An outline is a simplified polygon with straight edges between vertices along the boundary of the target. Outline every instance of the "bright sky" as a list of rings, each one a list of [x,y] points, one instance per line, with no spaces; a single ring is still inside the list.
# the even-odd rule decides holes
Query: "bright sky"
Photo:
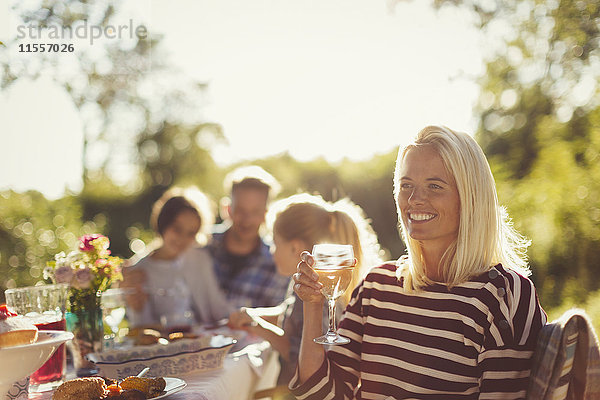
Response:
[[[467,15],[451,8],[435,13],[426,0],[401,1],[391,12],[385,0],[323,0],[303,1],[281,0],[181,0],[175,1],[149,0],[133,3],[129,0],[131,19],[144,18],[149,31],[164,34],[164,48],[168,50],[168,61],[182,69],[183,75],[208,83],[207,107],[201,111],[204,118],[222,124],[228,144],[216,148],[213,155],[221,165],[288,151],[301,160],[322,156],[333,162],[343,158],[366,159],[392,148],[427,124],[438,123],[472,133],[477,125],[472,111],[479,92],[475,80],[485,71],[482,57],[484,42]],[[35,82],[22,82],[0,94],[0,120],[6,122],[1,132],[0,187],[18,190],[37,189],[52,198],[60,197],[66,187],[78,191],[81,187],[82,124],[68,97],[47,76]]]

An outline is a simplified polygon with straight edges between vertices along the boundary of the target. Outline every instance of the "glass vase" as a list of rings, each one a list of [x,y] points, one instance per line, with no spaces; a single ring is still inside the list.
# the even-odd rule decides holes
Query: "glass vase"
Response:
[[[94,364],[85,358],[88,354],[102,351],[102,346],[104,334],[101,303],[101,293],[92,291],[87,292],[75,289],[71,289],[69,310],[66,314],[66,318],[67,330],[72,332],[74,336],[73,340],[68,344],[69,349],[71,353],[75,370],[78,377],[95,375],[98,371]]]

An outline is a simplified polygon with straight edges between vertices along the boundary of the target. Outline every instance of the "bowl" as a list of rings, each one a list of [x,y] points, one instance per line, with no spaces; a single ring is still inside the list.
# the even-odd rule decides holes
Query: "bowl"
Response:
[[[6,394],[13,383],[31,374],[41,367],[52,355],[60,345],[73,338],[72,332],[58,331],[39,331],[36,343],[8,347],[0,348],[0,398]]]
[[[236,342],[233,338],[221,335],[214,336],[204,336],[194,339],[182,339],[164,344],[156,344],[144,346],[137,346],[126,349],[112,350],[100,353],[92,353],[87,355],[88,360],[94,363],[98,369],[101,376],[113,379],[123,379],[129,376],[137,375],[145,367],[151,368],[146,375],[155,377],[178,376],[194,373],[212,371],[222,368],[225,356]]]

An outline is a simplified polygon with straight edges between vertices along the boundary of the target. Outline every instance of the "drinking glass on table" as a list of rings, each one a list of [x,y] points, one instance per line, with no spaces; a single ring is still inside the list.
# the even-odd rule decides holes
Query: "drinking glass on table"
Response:
[[[349,339],[340,335],[336,332],[335,311],[336,300],[346,291],[352,279],[355,262],[352,245],[328,244],[318,244],[313,247],[312,255],[315,261],[313,268],[319,276],[319,281],[323,286],[321,290],[322,294],[326,297],[328,303],[329,321],[329,325],[327,333],[320,337],[314,339],[314,343],[332,345],[345,344],[350,342]]]
[[[68,291],[68,283],[8,289],[5,291],[6,303],[17,313],[27,318],[41,330],[66,330],[65,314],[66,302]],[[53,389],[63,383],[66,370],[66,349],[63,343],[46,363],[30,376],[29,392],[40,392]]]
[[[124,289],[116,288],[111,288],[102,293],[101,301],[103,314],[103,321],[107,329],[105,329],[104,345],[108,348],[113,347],[113,344],[121,342],[121,336],[119,335],[120,325],[124,318],[126,313],[126,305],[124,297]],[[111,332],[106,332],[108,328]]]
[[[159,321],[162,331],[167,334],[177,332],[191,332],[192,328],[195,324],[195,319],[192,304],[191,293],[186,283],[181,279],[176,279],[174,286],[169,288],[154,288],[152,291],[152,297],[157,315],[159,316]]]

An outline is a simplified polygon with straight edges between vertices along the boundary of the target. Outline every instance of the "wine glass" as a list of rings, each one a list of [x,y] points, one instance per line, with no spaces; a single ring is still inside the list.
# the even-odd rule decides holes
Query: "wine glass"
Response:
[[[329,325],[327,333],[320,337],[314,339],[314,342],[319,344],[334,345],[350,343],[349,339],[340,335],[336,332],[335,313],[335,305],[336,301],[347,289],[352,280],[354,265],[355,265],[353,248],[351,245],[329,244],[318,244],[313,247],[312,255],[315,261],[314,269],[319,276],[319,281],[323,286],[321,290],[322,294],[326,297],[328,303],[329,321]]]

